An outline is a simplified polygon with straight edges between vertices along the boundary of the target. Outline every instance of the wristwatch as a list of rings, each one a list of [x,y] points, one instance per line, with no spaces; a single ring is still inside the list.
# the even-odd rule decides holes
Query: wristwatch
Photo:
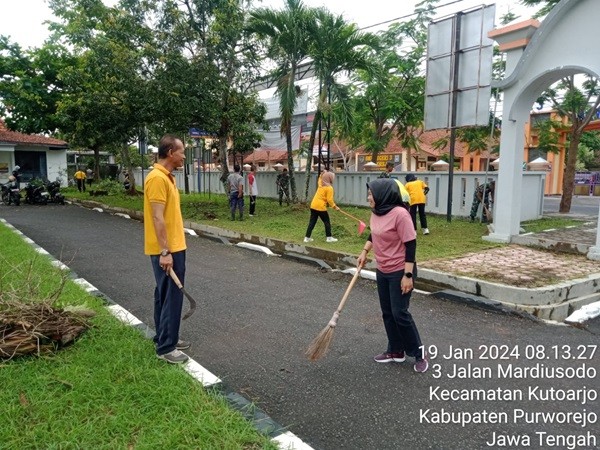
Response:
[[[404,276],[407,278],[411,279],[413,276],[414,275],[410,272],[406,272],[405,271]]]
[[[160,256],[164,256],[162,257],[168,256],[171,252],[167,249],[163,249],[160,254]]]

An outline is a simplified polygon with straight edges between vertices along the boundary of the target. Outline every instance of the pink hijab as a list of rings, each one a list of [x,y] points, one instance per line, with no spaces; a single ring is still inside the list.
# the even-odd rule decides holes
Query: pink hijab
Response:
[[[332,184],[335,178],[335,174],[332,172],[326,171],[328,172],[324,172],[321,176],[321,180],[322,186],[332,186]]]

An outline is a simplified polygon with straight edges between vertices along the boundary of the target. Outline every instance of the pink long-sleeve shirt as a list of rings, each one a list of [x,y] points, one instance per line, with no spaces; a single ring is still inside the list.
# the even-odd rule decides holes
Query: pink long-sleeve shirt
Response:
[[[404,243],[416,239],[416,233],[409,212],[404,208],[399,206],[382,216],[372,214],[370,220],[371,235],[374,253],[378,269],[384,273],[388,273],[403,270],[405,265],[406,249]]]

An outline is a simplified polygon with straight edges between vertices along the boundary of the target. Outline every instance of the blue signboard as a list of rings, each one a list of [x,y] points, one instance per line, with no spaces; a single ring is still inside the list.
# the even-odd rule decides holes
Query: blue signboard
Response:
[[[204,130],[197,128],[189,128],[189,136],[194,138],[198,138],[212,136],[214,135]]]

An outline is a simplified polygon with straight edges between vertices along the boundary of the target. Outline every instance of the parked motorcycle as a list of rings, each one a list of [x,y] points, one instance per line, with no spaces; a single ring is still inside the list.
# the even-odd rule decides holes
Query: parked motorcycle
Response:
[[[45,186],[49,194],[49,202],[65,205],[65,199],[64,195],[60,193],[60,182],[55,181],[53,182],[47,182]]]
[[[26,191],[25,199],[26,203],[33,204],[47,204],[50,198],[50,194],[47,192],[43,183],[35,183],[29,182],[25,187],[25,193]]]
[[[14,176],[10,176],[8,182],[1,185],[1,198],[3,203],[7,205],[13,203],[18,206],[20,205],[20,193],[18,183]]]

